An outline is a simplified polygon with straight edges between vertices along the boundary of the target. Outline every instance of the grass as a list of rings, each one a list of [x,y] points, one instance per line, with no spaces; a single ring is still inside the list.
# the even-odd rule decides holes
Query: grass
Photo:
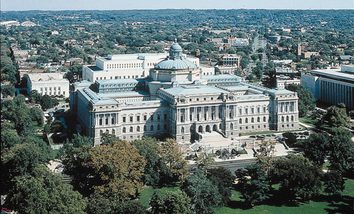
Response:
[[[149,207],[149,203],[152,196],[155,191],[162,191],[160,192],[169,191],[174,191],[180,188],[178,187],[170,187],[154,188],[150,186],[145,186],[142,192],[140,193],[139,200],[143,206],[148,207]]]
[[[299,204],[298,206],[294,205],[294,206],[275,203],[271,205],[259,205],[254,207],[250,209],[246,209],[242,207],[243,201],[240,197],[240,193],[236,191],[232,191],[231,202],[228,206],[214,208],[215,214],[236,214],[240,213],[245,214],[271,213],[282,214],[295,214],[299,213],[308,214],[335,213],[353,213],[354,187],[354,179],[346,180],[345,189],[342,195],[343,197],[340,199],[336,199],[323,195],[315,199],[308,202]]]
[[[213,208],[216,214],[257,214],[261,213],[288,214],[307,214],[342,213],[353,213],[354,190],[354,179],[347,179],[345,185],[345,189],[340,199],[336,198],[332,198],[325,195],[320,196],[316,199],[297,205],[289,205],[280,203],[275,201],[271,204],[259,205],[249,209],[244,208],[243,201],[239,192],[234,190],[232,192],[230,205],[226,206]],[[145,186],[139,197],[139,200],[145,207],[149,207],[149,203],[152,196],[155,191],[173,191],[178,189],[180,187],[172,187],[154,188],[149,186]],[[272,187],[277,189],[277,186]]]

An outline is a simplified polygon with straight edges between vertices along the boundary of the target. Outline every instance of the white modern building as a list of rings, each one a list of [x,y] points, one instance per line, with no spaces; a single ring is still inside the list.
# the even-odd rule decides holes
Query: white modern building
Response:
[[[307,74],[303,74],[301,77],[301,85],[306,88],[314,95],[315,99],[328,104],[335,105],[340,103],[344,103],[349,111],[354,109],[354,65],[342,65],[341,68],[333,69],[329,69],[315,70],[311,71]]]
[[[100,144],[102,135],[106,133],[112,134],[124,140],[132,140],[139,139],[144,136],[167,136],[175,138],[180,143],[203,142],[203,139],[217,135],[226,141],[238,136],[242,133],[247,133],[272,130],[283,131],[298,129],[298,98],[296,93],[290,91],[269,89],[244,82],[240,77],[233,75],[204,75],[198,64],[187,59],[182,53],[182,49],[177,42],[171,46],[169,56],[157,63],[146,78],[130,79],[99,79],[92,83],[85,81],[72,85],[70,97],[71,107],[77,114],[77,119],[83,133],[94,139],[95,145]]]
[[[96,65],[83,66],[83,79],[88,81],[93,82],[97,80],[122,79],[129,79],[144,78],[149,76],[149,71],[153,69],[156,64],[166,58],[169,55],[166,53],[138,53],[136,54],[127,54],[111,55],[105,58],[96,58]],[[199,58],[187,58],[198,66],[199,66]]]
[[[69,97],[69,80],[65,79],[62,73],[29,73],[24,75],[27,80],[27,91],[30,95],[31,91],[35,90],[40,94],[42,95],[57,96]]]

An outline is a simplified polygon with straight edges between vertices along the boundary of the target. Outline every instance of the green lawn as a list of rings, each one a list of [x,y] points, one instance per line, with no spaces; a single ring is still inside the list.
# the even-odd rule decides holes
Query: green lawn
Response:
[[[154,188],[150,186],[145,186],[139,197],[139,201],[142,202],[140,203],[146,207],[149,207],[149,203],[152,196],[155,191],[161,191],[176,190],[179,188],[177,187],[168,187],[158,188],[154,189]]]
[[[326,196],[319,197],[319,199],[300,204],[298,206],[278,205],[262,205],[256,206],[251,209],[243,209],[242,206],[243,202],[238,191],[232,191],[231,201],[230,206],[227,206],[214,208],[215,214],[239,214],[237,213],[248,214],[270,213],[279,214],[311,214],[334,213],[354,213],[352,210],[354,205],[353,206],[354,198],[354,179],[346,181],[345,191],[343,193],[343,198],[340,200],[331,202],[331,200]],[[149,202],[154,192],[154,191],[158,191],[177,190],[179,187],[166,187],[154,189],[155,188],[149,186],[144,188],[140,195],[139,200],[145,207],[149,207]]]
[[[232,192],[231,203],[231,207],[219,207],[214,209],[216,214],[236,214],[240,213],[251,214],[265,213],[286,214],[298,214],[296,213],[305,214],[309,214],[334,213],[354,213],[352,209],[354,198],[354,180],[347,180],[345,190],[343,193],[343,198],[341,201],[337,201],[331,202],[328,197],[324,196],[319,198],[318,200],[310,201],[306,203],[303,203],[298,206],[274,205],[262,205],[256,206],[251,209],[244,209],[240,208],[242,203],[239,192],[235,191]]]

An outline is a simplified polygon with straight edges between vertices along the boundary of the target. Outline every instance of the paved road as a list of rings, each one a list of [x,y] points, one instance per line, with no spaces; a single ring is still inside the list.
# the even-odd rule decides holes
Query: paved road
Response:
[[[223,167],[230,170],[231,172],[235,172],[237,169],[244,168],[249,165],[256,162],[257,159],[244,159],[242,160],[235,160],[229,161],[217,162],[212,166],[215,167]]]

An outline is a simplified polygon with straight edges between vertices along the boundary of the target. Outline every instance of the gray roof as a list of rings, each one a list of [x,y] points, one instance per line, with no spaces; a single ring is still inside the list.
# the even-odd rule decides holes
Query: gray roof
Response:
[[[173,96],[191,96],[208,95],[212,95],[224,93],[228,93],[228,92],[219,88],[211,86],[206,86],[200,85],[196,86],[192,86],[182,85],[184,86],[173,87],[175,88],[164,89],[160,89],[163,91]]]
[[[196,69],[197,67],[194,63],[183,57],[179,58],[171,59],[168,58],[162,61],[155,66],[155,69],[162,70],[181,70],[192,69]]]

